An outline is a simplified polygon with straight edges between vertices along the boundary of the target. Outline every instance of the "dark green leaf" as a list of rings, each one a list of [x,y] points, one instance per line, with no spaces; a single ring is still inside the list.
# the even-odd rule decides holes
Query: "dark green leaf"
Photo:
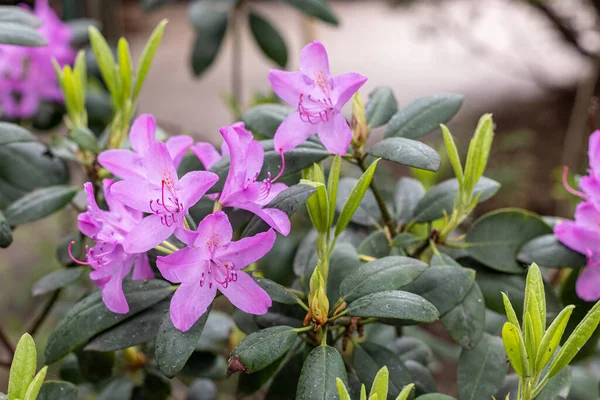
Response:
[[[473,350],[464,349],[462,350],[458,366],[458,391],[460,399],[471,400],[490,399],[497,391],[503,385],[507,369],[503,344],[501,338],[485,333],[478,344]]]
[[[423,365],[429,365],[433,357],[432,351],[426,343],[419,339],[414,337],[402,336],[395,339],[387,344],[386,347],[388,348],[399,356],[401,360],[405,362],[409,360],[415,361]]]
[[[327,5],[326,0],[283,0],[304,13],[308,15],[319,19],[325,22],[335,25],[339,23],[337,18]]]
[[[397,104],[392,88],[385,86],[374,88],[374,90],[369,94],[369,99],[365,107],[367,124],[371,128],[375,128],[383,125],[387,123],[397,110]]]
[[[298,303],[299,299],[297,295],[277,283],[272,281],[264,278],[252,277],[269,295],[273,301],[285,304],[294,304]]]
[[[84,274],[84,267],[74,268],[60,269],[44,276],[35,283],[32,289],[32,295],[37,296],[45,294],[62,288],[76,281]]]
[[[280,370],[273,379],[269,387],[264,400],[280,400],[288,398],[293,399],[297,390],[298,382],[302,370],[304,359],[304,355],[302,351],[298,351]]]
[[[191,62],[194,74],[198,77],[205,72],[213,63],[218,53],[227,29],[228,21],[229,2],[223,2],[211,0],[203,0],[194,2],[190,6],[188,12],[189,19],[196,32],[196,38],[193,47]]]
[[[6,209],[5,213],[7,221],[10,225],[18,225],[37,220],[46,217],[63,208],[70,202],[77,193],[80,188],[61,185],[38,189],[26,195],[13,203]]]
[[[155,338],[161,321],[168,312],[170,302],[168,299],[160,302],[113,327],[101,333],[90,341],[84,350],[109,351],[120,350],[147,342]]]
[[[391,246],[397,248],[401,249],[405,249],[416,244],[422,242],[426,240],[426,238],[420,237],[414,234],[406,232],[401,232],[395,236],[393,242],[392,240]]]
[[[390,255],[391,248],[388,242],[387,236],[385,232],[381,230],[373,232],[366,238],[360,244],[357,250],[359,254],[364,255],[370,256],[376,258],[382,258]]]
[[[409,371],[412,378],[412,381],[415,385],[415,391],[417,395],[422,394],[434,392],[436,391],[436,386],[435,381],[430,370],[421,364],[415,361],[411,360],[404,361],[406,367]]]
[[[96,137],[93,132],[89,128],[79,126],[75,127],[71,133],[71,138],[81,149],[88,150],[96,154],[100,151],[98,141]]]
[[[448,266],[432,266],[427,269],[413,282],[404,288],[404,290],[417,294],[425,298],[436,307],[440,315],[444,315],[464,299],[472,286],[475,276],[475,272],[465,268],[447,265]]]
[[[71,36],[70,45],[74,48],[82,48],[89,43],[89,27],[94,25],[97,29],[100,26],[98,21],[92,19],[78,18],[78,19],[66,21],[67,25],[71,31]]]
[[[344,384],[347,385],[347,374],[343,359],[336,348],[326,345],[319,345],[310,352],[304,363],[298,384],[296,395],[297,399],[325,400],[332,399],[336,399],[338,395],[336,383],[336,378],[341,379]]]
[[[462,265],[448,255],[443,253],[438,253],[440,254],[436,254],[431,258],[430,265],[433,266],[442,266],[447,265],[456,266],[460,266]]]
[[[389,290],[370,294],[362,297],[350,303],[347,309],[350,316],[367,317],[373,317],[421,322],[433,322],[438,319],[439,314],[434,306],[421,296],[408,292],[396,290]]]
[[[287,326],[277,326],[270,328],[261,330],[248,336],[232,351],[228,364],[228,375],[241,371],[248,373],[252,373],[260,370],[268,366],[286,354],[297,339],[297,333],[294,328]]]
[[[367,153],[374,157],[380,157],[386,160],[407,166],[432,171],[437,171],[440,166],[440,156],[435,150],[423,143],[415,140],[399,137],[386,139],[375,144]]]
[[[440,318],[445,328],[454,341],[466,349],[473,349],[479,342],[483,334],[485,327],[485,303],[480,289],[477,283],[473,283],[465,298],[458,304]]]
[[[427,268],[427,264],[412,258],[397,256],[389,256],[364,264],[359,267],[357,271],[347,276],[342,282],[340,286],[340,294],[346,302],[351,302],[368,294],[390,290],[397,290],[407,285],[419,277]]]
[[[388,399],[394,399],[404,386],[413,382],[409,371],[397,355],[386,348],[370,342],[363,342],[365,343],[356,344],[353,355],[353,365],[359,378],[367,387],[371,387],[377,373],[384,365],[388,367],[389,375]]]
[[[414,210],[413,218],[418,222],[429,222],[443,217],[444,214],[451,215],[458,188],[458,180],[455,178],[443,182],[431,188],[419,202]],[[500,184],[483,176],[474,188],[474,196],[480,195],[478,202],[482,202],[492,197],[500,189]]]
[[[169,313],[165,313],[163,317],[156,337],[155,352],[156,361],[159,369],[166,376],[170,378],[174,377],[184,366],[194,351],[206,323],[210,310],[209,308],[188,331],[183,332],[176,328],[173,324]]]
[[[247,128],[254,133],[266,138],[273,138],[278,128],[283,121],[293,110],[292,108],[286,105],[278,104],[261,104],[247,110],[244,114],[242,118]]]
[[[178,375],[187,378],[199,378],[221,379],[226,377],[225,373],[227,365],[225,358],[223,356],[214,354],[209,352],[193,352],[184,367]]]
[[[87,381],[97,383],[106,380],[112,376],[112,371],[116,360],[115,352],[83,351],[79,351],[76,353],[82,377]]]
[[[264,368],[256,372],[249,374],[240,374],[238,379],[237,392],[240,397],[251,395],[255,393],[267,384],[267,383],[277,372],[285,356],[284,356]]]
[[[128,302],[130,311],[126,314],[114,314],[103,304],[100,291],[96,292],[80,301],[65,314],[49,337],[45,352],[46,363],[51,364],[64,357],[70,352],[83,345],[91,338],[101,332],[153,305],[172,294],[173,290],[166,281],[152,280],[148,282],[124,282],[124,292]]]
[[[157,370],[152,369],[148,369],[144,378],[144,380],[141,386],[135,388],[132,400],[166,400],[171,399],[171,384],[170,380]]]
[[[288,59],[288,54],[286,45],[284,40],[276,28],[267,20],[257,13],[251,10],[249,14],[249,25],[254,38],[265,55],[276,63],[281,67],[285,67]]]
[[[287,188],[281,192],[267,205],[263,208],[274,208],[285,212],[290,218],[300,206],[304,204],[307,199],[314,193],[316,189],[309,185],[298,184]],[[269,225],[256,215],[250,221],[242,233],[242,237],[253,236],[261,232],[267,231],[269,229]]]
[[[189,388],[186,400],[217,400],[218,394],[218,389],[216,385],[212,380],[203,378],[205,379],[197,379],[193,381]]]
[[[463,95],[451,94],[440,94],[423,97],[415,100],[406,107],[398,111],[392,118],[389,123],[385,133],[385,138],[396,137],[403,137],[412,139],[416,139],[439,128],[439,125],[447,122],[456,114],[462,105],[463,99]]]
[[[210,312],[200,339],[195,347],[196,351],[207,351],[219,354],[229,349],[229,338],[235,324],[231,316],[230,315],[219,311],[214,310]]]
[[[470,256],[489,267],[502,272],[513,273],[524,273],[524,268],[516,260],[519,249],[526,243],[536,237],[552,233],[552,229],[545,224],[537,215],[519,209],[504,209],[489,213],[478,219],[467,234],[466,241],[469,245],[467,251]]]
[[[350,243],[341,243],[336,246],[329,261],[329,273],[327,281],[327,293],[330,305],[334,305],[340,296],[341,284],[347,276],[354,274],[360,266],[361,263],[355,248]]]
[[[520,249],[517,257],[519,261],[529,264],[534,263],[544,267],[553,268],[570,268],[584,266],[586,263],[586,257],[582,254],[576,252],[572,250],[560,243],[554,234],[548,234],[537,237],[526,243]]]
[[[77,387],[69,382],[61,381],[47,381],[44,382],[38,395],[37,400],[77,400]]]
[[[351,217],[351,221],[358,224],[366,226],[371,226],[376,224],[381,219],[381,215],[373,192],[369,189],[367,189],[355,212]],[[359,181],[358,179],[348,177],[340,179],[338,186],[338,193],[336,201],[336,210],[341,213],[354,188],[355,188]]]
[[[404,224],[411,220],[418,202],[422,199],[425,194],[425,190],[421,182],[413,178],[403,177],[397,182],[394,194],[395,215],[399,222]]]
[[[38,27],[43,23],[40,19],[27,10],[21,7],[17,6],[0,6],[0,23],[4,24],[5,23],[10,22],[22,25],[26,25],[34,28]]]
[[[281,177],[288,176],[297,173],[305,168],[326,158],[330,155],[325,148],[320,145],[308,141],[285,153],[285,170]],[[261,180],[268,177],[268,173],[277,174],[281,169],[281,154],[274,150],[273,140],[264,140],[260,142],[265,150],[263,168],[256,180]],[[215,186],[214,185],[208,193],[216,193],[221,191],[229,170],[230,160],[228,155],[214,165],[210,170],[218,175],[220,179]]]
[[[34,27],[14,22],[2,22],[0,25],[0,44],[12,45],[30,47],[36,47],[45,46],[48,44],[46,40]]]
[[[171,0],[142,0],[142,6],[145,12],[149,12],[154,10],[166,4],[167,3],[173,1]]]
[[[550,379],[542,391],[534,398],[537,400],[560,400],[559,394],[562,392],[568,392],[570,396],[569,390],[571,386],[571,367],[567,367],[559,373]]]
[[[97,400],[113,400],[118,399],[129,400],[133,394],[134,384],[130,379],[124,378],[116,378],[109,383],[100,394],[97,398]]]
[[[0,209],[0,248],[7,248],[13,242],[12,232],[3,212]]]

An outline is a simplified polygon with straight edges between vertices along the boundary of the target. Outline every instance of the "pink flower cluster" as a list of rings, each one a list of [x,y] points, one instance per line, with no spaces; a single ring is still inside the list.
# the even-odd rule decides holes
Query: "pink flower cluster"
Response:
[[[56,74],[52,64],[52,59],[56,59],[59,65],[63,66],[72,63],[75,57],[75,51],[70,45],[72,33],[69,27],[60,20],[49,5],[47,0],[36,0],[33,13],[43,22],[37,31],[48,41],[48,46],[36,47],[24,47],[9,45],[0,45],[0,100],[1,114],[11,118],[29,118],[35,114],[42,100],[62,101],[63,97],[57,81]]]
[[[79,229],[97,243],[87,251],[85,264],[89,264],[93,270],[91,277],[101,289],[105,304],[112,312],[125,313],[129,310],[121,282],[133,270],[133,279],[146,279],[153,276],[146,252],[155,247],[169,251],[167,240],[173,235],[187,246],[157,260],[157,268],[165,279],[180,284],[171,302],[170,313],[174,326],[183,331],[190,329],[211,304],[218,290],[234,305],[246,313],[265,314],[271,305],[271,297],[242,269],[263,257],[273,246],[277,232],[287,236],[290,231],[290,220],[282,210],[266,207],[287,185],[278,182],[285,168],[284,152],[290,150],[316,132],[331,153],[345,154],[351,139],[351,129],[339,110],[367,79],[357,74],[330,76],[326,51],[321,43],[313,42],[302,51],[301,72],[272,71],[269,77],[276,92],[287,102],[297,107],[297,111],[285,120],[275,135],[275,145],[281,156],[281,169],[276,178],[258,179],[264,164],[264,148],[241,123],[223,127],[220,132],[224,140],[220,153],[208,143],[196,143],[189,136],[175,136],[163,143],[156,140],[156,123],[151,115],[142,115],[133,123],[129,137],[132,150],[122,149],[107,150],[99,155],[98,162],[121,181],[104,180],[104,195],[109,211],[101,210],[96,203],[91,182],[85,185],[88,201],[88,210],[79,216]],[[179,178],[176,169],[189,148],[208,170],[225,155],[230,158],[229,172],[220,193],[207,195],[222,207],[242,209],[251,212],[266,222],[273,229],[233,242],[233,230],[226,213],[218,210],[203,219],[196,230],[191,230],[186,222],[188,211],[219,179],[216,174],[206,171],[192,171]]]
[[[567,167],[564,168],[563,181],[566,188],[572,193],[584,199],[576,208],[574,221],[564,221],[555,226],[554,232],[559,241],[568,247],[587,256],[587,265],[577,279],[576,290],[579,297],[587,301],[596,301],[600,299],[600,130],[594,132],[590,137],[588,153],[590,165],[587,175],[582,177],[579,182],[580,192],[569,187],[566,181]]]

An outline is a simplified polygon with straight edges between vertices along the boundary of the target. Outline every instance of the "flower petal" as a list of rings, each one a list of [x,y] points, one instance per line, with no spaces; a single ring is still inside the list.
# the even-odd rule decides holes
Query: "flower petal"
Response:
[[[153,214],[144,218],[127,236],[123,242],[124,251],[130,254],[141,253],[146,252],[170,237],[175,229],[175,225],[167,226],[161,222],[161,216]]]
[[[161,256],[157,257],[157,267],[164,278],[172,282],[184,282],[192,280],[196,277],[199,279],[206,266],[206,260],[210,259],[209,253],[200,248],[187,247],[167,256]]]
[[[160,186],[163,180],[171,180],[174,184],[178,181],[178,177],[174,162],[173,161],[165,144],[161,142],[154,142],[149,148],[144,160],[144,167],[147,179],[154,184]]]
[[[600,299],[600,267],[596,266],[586,266],[583,270],[579,276],[576,283],[576,291],[578,296],[582,299],[589,302],[596,301]]]
[[[271,70],[268,75],[268,79],[275,93],[284,101],[295,108],[299,105],[300,94],[309,91],[311,82],[310,79],[300,72],[293,72],[277,70]]]
[[[178,239],[187,245],[190,246],[195,242],[199,234],[195,231],[185,228],[185,226],[179,226],[175,229],[174,234],[177,238]]]
[[[291,150],[308,139],[312,135],[316,133],[319,125],[312,124],[301,120],[299,112],[295,111],[286,118],[277,129],[274,138],[274,147],[280,154]]]
[[[264,149],[261,143],[255,140],[247,145],[245,152],[245,176],[253,179],[259,175],[262,169],[263,164],[264,160]]]
[[[179,135],[169,138],[165,143],[165,144],[174,163],[177,168],[179,166],[185,154],[190,147],[193,143],[193,139],[189,136],[185,135]]]
[[[313,42],[305,46],[302,51],[300,57],[300,62],[299,66],[301,72],[313,79],[320,74],[327,79],[331,75],[330,73],[328,55],[324,45],[318,41],[313,41]]]
[[[181,284],[175,293],[171,301],[170,310],[170,315],[174,326],[178,329],[184,332],[190,329],[194,324],[206,311],[211,304],[216,294],[216,285],[209,285],[208,282],[200,286],[199,282],[194,281]]]
[[[129,311],[129,307],[123,291],[122,282],[125,277],[130,271],[130,267],[128,268],[123,264],[119,267],[116,270],[102,289],[102,299],[107,308],[114,313],[124,314]],[[125,262],[130,263],[130,258]]]
[[[600,179],[600,130],[596,130],[596,131],[592,133],[589,139],[588,150],[589,163],[594,175],[597,179]]]
[[[584,228],[587,228],[591,230],[598,230],[598,227],[600,227],[600,213],[595,207],[593,203],[589,202],[582,202],[577,205],[575,213],[575,218],[576,224]]]
[[[183,197],[184,210],[186,210],[196,204],[200,199],[220,178],[215,173],[204,171],[191,171],[184,175],[179,182]]]
[[[210,169],[215,163],[219,161],[222,157],[219,153],[214,146],[209,143],[204,142],[195,143],[191,148],[192,153],[200,160],[206,170]]]
[[[144,161],[141,156],[129,150],[123,149],[113,149],[111,150],[106,150],[98,155],[98,161],[100,165],[116,176],[122,179],[145,179],[144,165]]]
[[[149,114],[142,114],[133,122],[129,136],[129,140],[133,150],[143,157],[152,143],[156,141],[156,122],[154,117]]]
[[[256,203],[250,202],[234,202],[233,200],[229,206],[246,210],[253,213],[264,221],[282,235],[286,236],[290,233],[291,225],[289,219],[286,213],[280,210],[273,208],[262,208],[262,206]]]
[[[149,262],[148,256],[145,252],[136,256],[134,260],[133,272],[132,279],[137,280],[150,279],[154,278],[154,272],[153,272]]]
[[[120,202],[134,209],[148,213],[153,213],[150,204],[151,199],[155,201],[160,198],[161,192],[157,188],[146,181],[136,180],[127,180],[114,183],[110,188],[111,193],[115,195]]]
[[[272,303],[271,299],[267,293],[246,273],[242,271],[237,271],[238,276],[236,282],[229,282],[226,289],[221,285],[218,286],[219,290],[223,293],[234,306],[247,313],[258,315],[265,314]]]
[[[194,245],[198,248],[207,249],[212,255],[217,248],[230,244],[232,237],[233,231],[227,215],[222,211],[218,211],[205,217],[198,226],[198,237]]]
[[[276,234],[274,230],[270,229],[269,231],[261,233],[251,237],[247,237],[240,240],[232,242],[226,247],[219,248],[215,253],[214,258],[224,263],[233,263],[235,269],[239,270],[257,261],[270,251],[274,244],[276,239]]]
[[[326,123],[320,124],[318,134],[319,138],[328,151],[333,154],[346,155],[348,148],[352,139],[352,133],[349,125],[345,118],[341,113],[337,112],[332,114],[332,118]]]
[[[556,225],[554,229],[555,235],[562,244],[580,253],[587,255],[590,251],[594,253],[600,251],[600,231],[587,229],[571,221],[564,221]]]
[[[333,103],[338,110],[351,99],[354,94],[362,87],[367,80],[367,77],[357,73],[347,73],[345,74],[337,75],[332,78],[333,84],[333,88],[331,94]]]

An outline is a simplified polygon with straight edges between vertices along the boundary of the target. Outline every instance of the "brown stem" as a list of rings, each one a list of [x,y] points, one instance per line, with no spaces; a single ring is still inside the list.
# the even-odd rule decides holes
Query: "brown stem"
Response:
[[[384,200],[376,185],[375,181],[372,178],[371,182],[370,187],[375,197],[382,215],[383,221],[389,230],[392,237],[396,236],[396,230],[395,223],[388,210]],[[365,163],[364,158],[357,158],[358,164],[364,173],[368,169]]]
[[[11,359],[13,355],[14,355],[15,349],[12,343],[6,334],[3,328],[0,325],[0,343],[2,343],[10,353],[11,355]]]
[[[56,290],[52,295],[52,297],[48,300],[39,314],[28,324],[28,328],[25,330],[33,337],[45,320],[58,298],[61,290]]]

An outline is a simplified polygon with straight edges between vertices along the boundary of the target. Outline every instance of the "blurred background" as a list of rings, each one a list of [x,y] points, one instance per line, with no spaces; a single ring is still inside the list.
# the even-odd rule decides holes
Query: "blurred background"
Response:
[[[491,111],[498,128],[487,175],[503,184],[500,194],[477,210],[481,212],[500,206],[523,207],[543,215],[569,216],[573,206],[559,182],[563,164],[571,167],[572,172],[582,172],[586,165],[587,136],[597,127],[600,89],[600,0],[333,0],[281,0],[202,0],[198,1],[154,0],[58,0],[50,2],[63,19],[87,18],[95,20],[110,41],[125,35],[132,48],[134,59],[139,56],[150,33],[162,18],[170,20],[141,96],[138,113],[154,113],[160,127],[170,134],[188,133],[196,139],[220,144],[219,127],[236,121],[249,105],[275,100],[266,77],[271,68],[297,69],[300,49],[311,40],[321,40],[329,51],[332,73],[358,72],[370,78],[361,92],[364,99],[378,85],[392,86],[400,109],[418,97],[439,93],[458,93],[464,95],[464,105],[449,125],[463,151],[480,115]],[[72,219],[58,215],[16,230],[14,245],[0,253],[0,320],[15,340],[35,315],[43,309],[46,299],[32,298],[29,289],[38,278],[60,266],[54,250],[63,233],[71,230]],[[450,176],[451,171],[446,162],[438,175],[422,176],[431,185]],[[427,141],[444,154],[439,132],[430,134]],[[0,387],[4,387],[7,370],[0,368]],[[410,174],[410,170],[392,170],[395,177]],[[55,320],[50,319],[40,331],[50,331]],[[78,293],[66,293],[63,298],[76,298]],[[280,48],[278,36],[285,42],[285,52]],[[63,311],[59,305],[53,311],[58,317]],[[1,0],[0,5],[21,3]],[[58,124],[51,131],[64,129]]]

